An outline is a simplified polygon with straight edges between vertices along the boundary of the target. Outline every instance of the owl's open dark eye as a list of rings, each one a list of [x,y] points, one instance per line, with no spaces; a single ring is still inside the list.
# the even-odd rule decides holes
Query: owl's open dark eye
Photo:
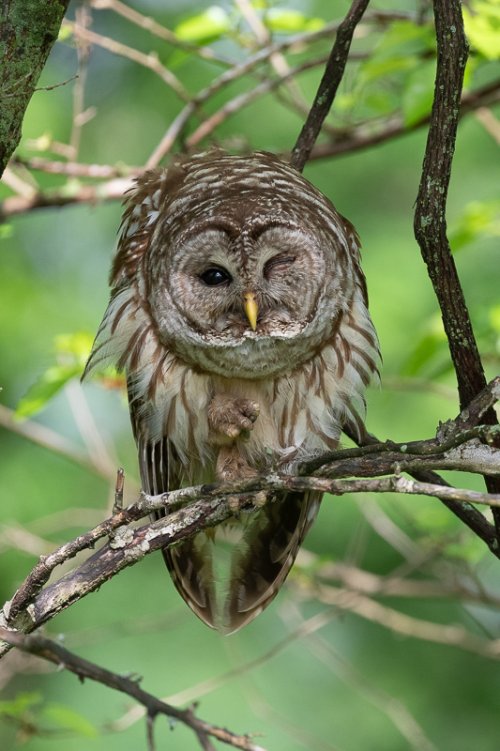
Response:
[[[204,271],[200,276],[201,280],[208,286],[218,286],[232,281],[231,275],[224,269],[220,267],[212,267]]]

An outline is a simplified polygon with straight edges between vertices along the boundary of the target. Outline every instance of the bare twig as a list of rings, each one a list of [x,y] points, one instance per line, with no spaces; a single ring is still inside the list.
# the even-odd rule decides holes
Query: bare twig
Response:
[[[383,605],[368,597],[350,590],[340,589],[328,586],[315,586],[311,592],[317,599],[326,604],[350,611],[366,619],[383,625],[396,633],[440,644],[457,647],[496,660],[500,659],[500,639],[484,639],[470,632],[462,626],[456,625],[443,625],[410,616]]]
[[[40,171],[49,174],[58,174],[70,177],[80,177],[84,178],[108,180],[121,177],[131,177],[136,176],[142,173],[143,169],[138,167],[122,165],[88,164],[71,161],[62,161],[44,158],[45,157],[22,157],[16,154],[10,163],[15,166],[19,164],[33,171]]]
[[[323,64],[325,60],[323,57],[319,59],[308,60],[293,68],[288,67],[287,71],[276,78],[267,78],[249,90],[228,101],[214,113],[204,120],[186,140],[185,144],[188,149],[196,148],[201,140],[207,137],[229,117],[247,106],[258,98],[278,88],[285,83],[294,80],[296,76],[305,71]]]
[[[91,108],[85,112],[84,106],[85,90],[90,52],[91,46],[87,40],[77,36],[76,41],[78,64],[78,72],[73,90],[73,112],[72,127],[69,145],[71,152],[73,161],[77,161],[80,148],[81,137],[83,125],[96,114],[95,108]],[[85,4],[76,9],[77,28],[87,29],[91,25],[92,17],[89,9]]]
[[[42,208],[50,207],[54,208],[77,204],[96,204],[111,200],[121,200],[125,191],[132,187],[133,181],[129,178],[117,178],[106,182],[95,185],[72,182],[67,184],[63,188],[37,193],[29,198],[18,196],[9,197],[0,204],[0,221],[8,217]]]
[[[420,129],[429,123],[431,115],[427,115],[407,126],[401,117],[392,117],[376,127],[361,125],[348,130],[338,130],[336,138],[332,139],[328,142],[315,145],[310,155],[310,160],[314,160],[348,154],[372,147],[403,136]],[[500,81],[496,80],[472,92],[465,93],[462,98],[459,115],[460,118],[483,107],[483,104],[488,106],[500,101]]]
[[[281,42],[272,44],[260,50],[248,59],[226,71],[217,78],[208,86],[196,94],[174,120],[157,146],[147,161],[146,167],[151,168],[156,166],[171,150],[175,142],[183,131],[194,112],[206,101],[223,88],[234,81],[251,72],[260,64],[267,61],[272,55],[286,50],[291,50],[298,47],[329,35],[338,29],[339,24],[335,22],[316,32],[309,32],[292,36]]]
[[[81,39],[89,43],[97,45],[119,56],[127,58],[152,71],[162,79],[164,83],[172,89],[180,99],[186,102],[190,101],[190,95],[175,75],[167,68],[161,64],[157,54],[153,52],[148,54],[143,53],[118,41],[92,31],[76,23],[65,19],[63,26],[68,29],[74,34],[76,38]]]
[[[396,492],[408,494],[424,494],[441,499],[481,537],[496,555],[498,551],[488,521],[470,504],[481,503],[495,507],[500,506],[500,496],[453,488],[429,471],[435,461],[441,467],[448,454],[467,444],[469,452],[479,451],[483,462],[485,445],[473,446],[481,432],[493,429],[474,425],[498,398],[500,389],[500,377],[493,381],[458,417],[441,428],[436,439],[398,444],[387,442],[325,454],[321,462],[311,462],[302,466],[302,472],[317,470],[326,465],[330,476],[298,477],[275,474],[232,485],[226,488],[215,485],[181,489],[158,496],[142,496],[139,501],[119,511],[89,532],[62,546],[39,562],[18,590],[4,615],[10,623],[24,631],[31,631],[79,598],[94,590],[121,570],[150,553],[227,519],[232,514],[230,498],[238,496],[240,504],[252,508],[256,493],[272,494],[276,490],[316,490],[337,495],[361,492]],[[92,548],[101,538],[110,536],[110,542],[80,566],[76,576],[70,574],[42,590],[55,568],[81,551]],[[413,472],[418,481],[408,480],[398,475],[374,479],[359,479],[359,475],[377,477],[387,471],[387,458],[398,471],[408,455],[426,460],[425,469]],[[159,509],[168,509],[169,514],[149,525],[133,529],[127,525]],[[500,466],[498,449],[488,456],[490,471],[498,471]],[[353,474],[352,460],[356,460],[357,480],[335,480],[330,477],[346,476],[346,461],[349,475]],[[461,469],[460,461],[455,461],[454,468]],[[471,470],[470,462],[465,461],[466,470]]]
[[[70,440],[50,428],[31,420],[17,420],[14,412],[7,407],[0,404],[0,426],[17,434],[53,452],[62,456],[107,480],[112,479],[105,467],[100,463],[96,464],[88,454]]]
[[[149,719],[161,714],[177,720],[193,730],[200,741],[212,737],[235,748],[245,751],[265,751],[260,747],[255,745],[248,735],[238,735],[224,728],[218,727],[197,718],[192,709],[182,710],[164,702],[141,688],[138,681],[119,675],[80,657],[53,641],[38,635],[25,636],[19,632],[0,627],[0,638],[23,651],[37,656],[77,675],[80,680],[89,679],[130,696],[146,708]],[[202,748],[210,747],[202,744]]]
[[[16,215],[43,208],[56,207],[80,203],[97,203],[110,200],[121,200],[123,192],[131,186],[131,179],[124,178],[140,175],[144,168],[103,165],[91,165],[52,161],[37,157],[26,159],[16,157],[15,161],[25,164],[31,169],[57,174],[63,174],[74,177],[84,177],[108,180],[99,186],[72,183],[59,189],[48,190],[42,193],[36,192],[26,196],[15,196],[7,198],[0,204],[0,220]],[[310,156],[311,161],[354,152],[407,134],[426,125],[429,121],[429,117],[425,117],[410,126],[405,126],[399,119],[386,123],[376,132],[366,132],[362,126],[346,132],[339,133],[338,140],[323,144],[316,144]],[[475,91],[464,95],[460,112],[461,117],[474,111],[485,103],[491,103],[500,99],[500,81],[495,81]],[[214,115],[219,121],[212,121],[216,125],[235,110],[252,102],[257,95],[261,95],[279,86],[280,80],[274,79],[260,87],[257,93],[251,91],[234,99]],[[190,137],[189,144],[194,146],[197,139],[207,134],[199,130]],[[172,136],[184,119],[180,113],[181,120],[172,125]],[[206,126],[202,123],[199,128]],[[287,152],[283,157],[288,158]]]
[[[91,7],[98,9],[109,9],[126,19],[135,25],[148,31],[152,34],[174,46],[207,60],[227,66],[235,65],[235,61],[218,54],[210,47],[193,44],[181,39],[173,32],[150,17],[144,15],[119,0],[91,0]]]

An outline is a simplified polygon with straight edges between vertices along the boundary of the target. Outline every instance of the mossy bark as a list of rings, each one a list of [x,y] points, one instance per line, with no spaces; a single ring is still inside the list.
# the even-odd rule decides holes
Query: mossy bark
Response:
[[[2,0],[0,8],[0,177],[19,142],[24,114],[35,89],[39,77],[58,34],[69,0]]]

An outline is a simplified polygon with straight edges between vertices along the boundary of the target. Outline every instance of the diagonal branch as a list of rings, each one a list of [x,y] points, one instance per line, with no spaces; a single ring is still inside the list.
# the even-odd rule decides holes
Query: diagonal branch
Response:
[[[240,735],[198,719],[192,709],[179,709],[159,699],[141,688],[138,681],[112,672],[73,653],[54,641],[38,635],[25,636],[19,632],[0,627],[0,638],[24,652],[35,655],[75,674],[80,680],[89,679],[130,696],[146,708],[148,720],[148,737],[152,738],[152,723],[157,715],[164,715],[182,723],[194,731],[203,748],[210,748],[209,737],[214,738],[233,747],[245,751],[265,751],[260,747],[255,745],[248,735]],[[155,747],[150,742],[150,748]]]
[[[497,431],[494,427],[474,425],[498,398],[500,381],[498,377],[456,419],[440,427],[437,438],[400,444],[389,442],[326,454],[321,461],[298,467],[300,474],[296,476],[274,473],[228,486],[208,485],[182,489],[156,496],[143,495],[136,503],[119,510],[92,530],[63,545],[52,553],[41,558],[3,611],[3,624],[26,633],[34,630],[79,599],[94,591],[125,568],[136,563],[146,555],[221,523],[233,514],[235,508],[253,511],[264,502],[271,502],[278,490],[296,491],[313,490],[340,496],[347,493],[388,492],[430,496],[440,499],[452,510],[498,555],[493,527],[472,504],[478,503],[497,509],[500,505],[500,494],[489,494],[451,487],[432,471],[435,467],[500,475],[500,450],[482,444],[478,438],[492,442]],[[103,537],[108,542],[71,572],[47,586],[49,578],[56,568],[83,550],[91,550]],[[168,513],[152,523],[136,527],[131,524],[158,510]],[[409,480],[400,476],[402,470],[411,472],[416,479]]]
[[[315,98],[312,106],[291,154],[291,165],[301,172],[309,158],[311,152],[325,119],[329,112],[338,88],[343,76],[355,28],[360,21],[369,3],[369,0],[354,0],[345,18],[338,28],[334,44]]]

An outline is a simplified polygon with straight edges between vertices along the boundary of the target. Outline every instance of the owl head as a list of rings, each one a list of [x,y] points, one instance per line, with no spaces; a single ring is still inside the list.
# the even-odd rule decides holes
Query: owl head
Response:
[[[338,213],[330,202],[294,169],[267,152],[258,152],[248,156],[232,156],[216,150],[178,162],[167,169],[150,171],[141,177],[127,198],[123,229],[110,281],[115,290],[115,314],[125,290],[138,301],[160,343],[192,365],[229,377],[268,377],[300,365],[322,341],[331,335],[356,286],[365,284],[359,266],[357,237],[351,225]]]

